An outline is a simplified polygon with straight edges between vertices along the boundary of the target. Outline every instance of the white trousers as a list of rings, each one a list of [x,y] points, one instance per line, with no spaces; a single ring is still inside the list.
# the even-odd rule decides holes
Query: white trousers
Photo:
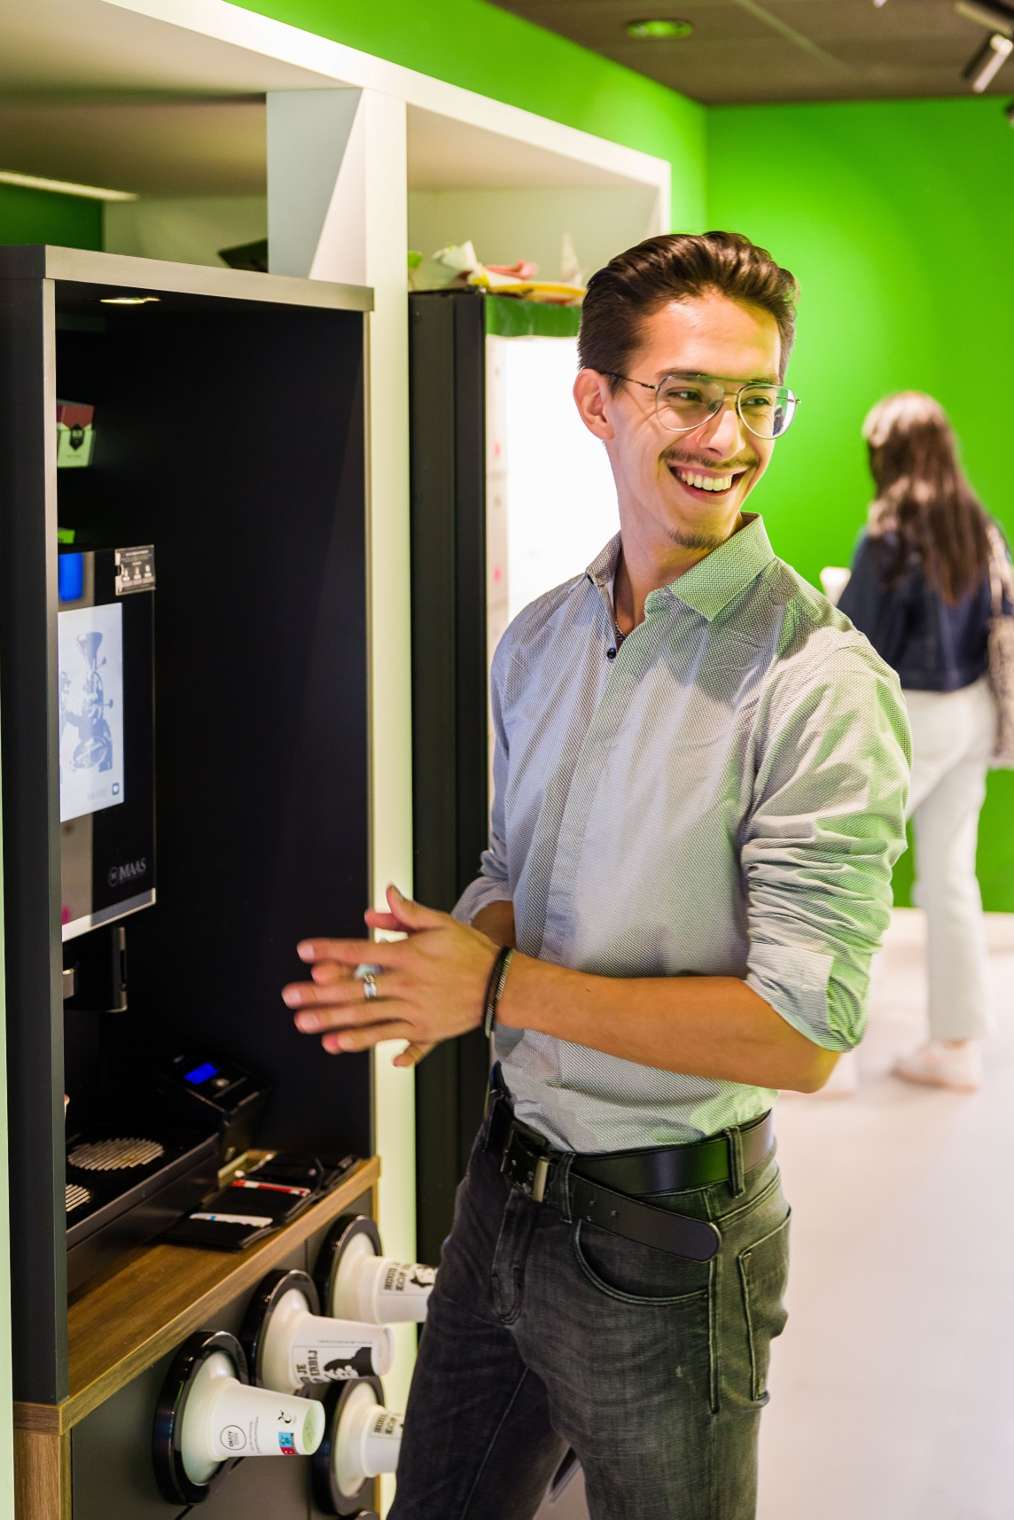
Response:
[[[913,742],[913,766],[909,811],[914,828],[916,880],[913,899],[927,917],[928,1015],[931,1039],[948,1040],[979,1039],[990,1027],[985,926],[975,864],[979,817],[985,796],[987,771],[995,735],[995,705],[986,677],[967,687],[951,693],[905,690]]]

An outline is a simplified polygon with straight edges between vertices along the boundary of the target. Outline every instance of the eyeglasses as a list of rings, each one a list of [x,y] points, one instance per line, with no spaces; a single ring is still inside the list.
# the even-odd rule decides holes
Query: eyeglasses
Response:
[[[636,385],[653,392],[655,397],[655,414],[663,427],[672,432],[688,432],[702,426],[721,410],[728,396],[733,398],[737,414],[744,426],[757,437],[773,439],[785,433],[792,421],[798,404],[798,398],[788,388],[763,382],[747,382],[730,391],[721,380],[708,376],[673,373],[666,375],[654,385],[614,372],[604,372],[612,378]]]

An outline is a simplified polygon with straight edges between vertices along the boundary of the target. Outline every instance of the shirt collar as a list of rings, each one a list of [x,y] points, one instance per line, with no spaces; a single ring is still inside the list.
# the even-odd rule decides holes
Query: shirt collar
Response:
[[[744,513],[745,525],[717,549],[706,556],[672,583],[650,594],[646,602],[646,611],[651,611],[664,598],[676,598],[712,622],[759,575],[775,557],[762,517],[758,514]],[[599,590],[610,597],[621,550],[621,535],[617,533],[586,570],[588,577]]]

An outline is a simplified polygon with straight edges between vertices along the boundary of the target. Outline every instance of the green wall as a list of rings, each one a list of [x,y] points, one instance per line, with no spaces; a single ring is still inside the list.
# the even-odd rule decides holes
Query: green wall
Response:
[[[1010,356],[1014,337],[1014,293],[1011,276],[1014,235],[1014,136],[996,99],[958,99],[944,101],[716,108],[708,112],[708,223],[740,229],[768,246],[801,282],[799,334],[789,380],[803,400],[793,430],[780,445],[759,497],[779,552],[813,581],[823,564],[847,564],[871,494],[860,425],[868,408],[886,392],[909,387],[930,391],[947,407],[962,442],[964,465],[987,507],[1014,533]],[[980,836],[980,879],[987,908],[1014,912],[1014,773],[994,773]],[[896,882],[899,902],[909,902],[911,858],[899,864]]]
[[[28,189],[22,187],[0,184],[0,244],[47,243],[54,245],[96,249],[102,248],[102,203],[96,200]]]
[[[967,470],[987,505],[1014,536],[1014,501],[1009,490],[1008,358],[1014,338],[1010,266],[1014,235],[1014,137],[995,98],[887,103],[704,108],[620,66],[480,0],[443,0],[438,12],[413,0],[394,0],[373,9],[353,0],[246,0],[242,7],[673,162],[673,226],[692,231],[708,225],[740,228],[767,246],[801,278],[800,332],[790,378],[803,400],[793,432],[780,446],[759,498],[781,553],[814,581],[823,563],[847,563],[864,515],[870,488],[858,429],[869,406],[885,392],[909,386],[929,390],[943,400],[960,432]],[[101,206],[93,202],[0,186],[0,242],[44,241],[101,248]],[[1014,912],[1014,774],[996,773],[983,821],[979,869],[987,908]],[[911,862],[906,857],[897,872],[898,901],[908,901]]]
[[[672,203],[674,224],[690,231],[702,230],[705,200],[705,109],[676,93],[544,29],[480,0],[440,0],[439,6],[414,0],[389,0],[372,7],[353,0],[246,0],[241,8],[296,26],[375,56],[673,162]]]

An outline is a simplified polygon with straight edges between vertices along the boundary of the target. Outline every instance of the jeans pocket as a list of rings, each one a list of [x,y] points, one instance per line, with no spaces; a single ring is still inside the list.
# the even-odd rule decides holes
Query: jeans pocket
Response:
[[[788,1277],[790,1208],[780,1223],[766,1235],[738,1253],[737,1260],[745,1319],[750,1368],[750,1397],[754,1403],[766,1403],[768,1399],[767,1384],[771,1341],[782,1333],[787,1319],[784,1297]]]
[[[572,1247],[580,1269],[589,1283],[601,1293],[617,1301],[634,1305],[673,1306],[705,1298],[709,1292],[711,1272],[709,1263],[691,1261],[619,1236],[581,1219],[575,1224],[572,1235]]]

